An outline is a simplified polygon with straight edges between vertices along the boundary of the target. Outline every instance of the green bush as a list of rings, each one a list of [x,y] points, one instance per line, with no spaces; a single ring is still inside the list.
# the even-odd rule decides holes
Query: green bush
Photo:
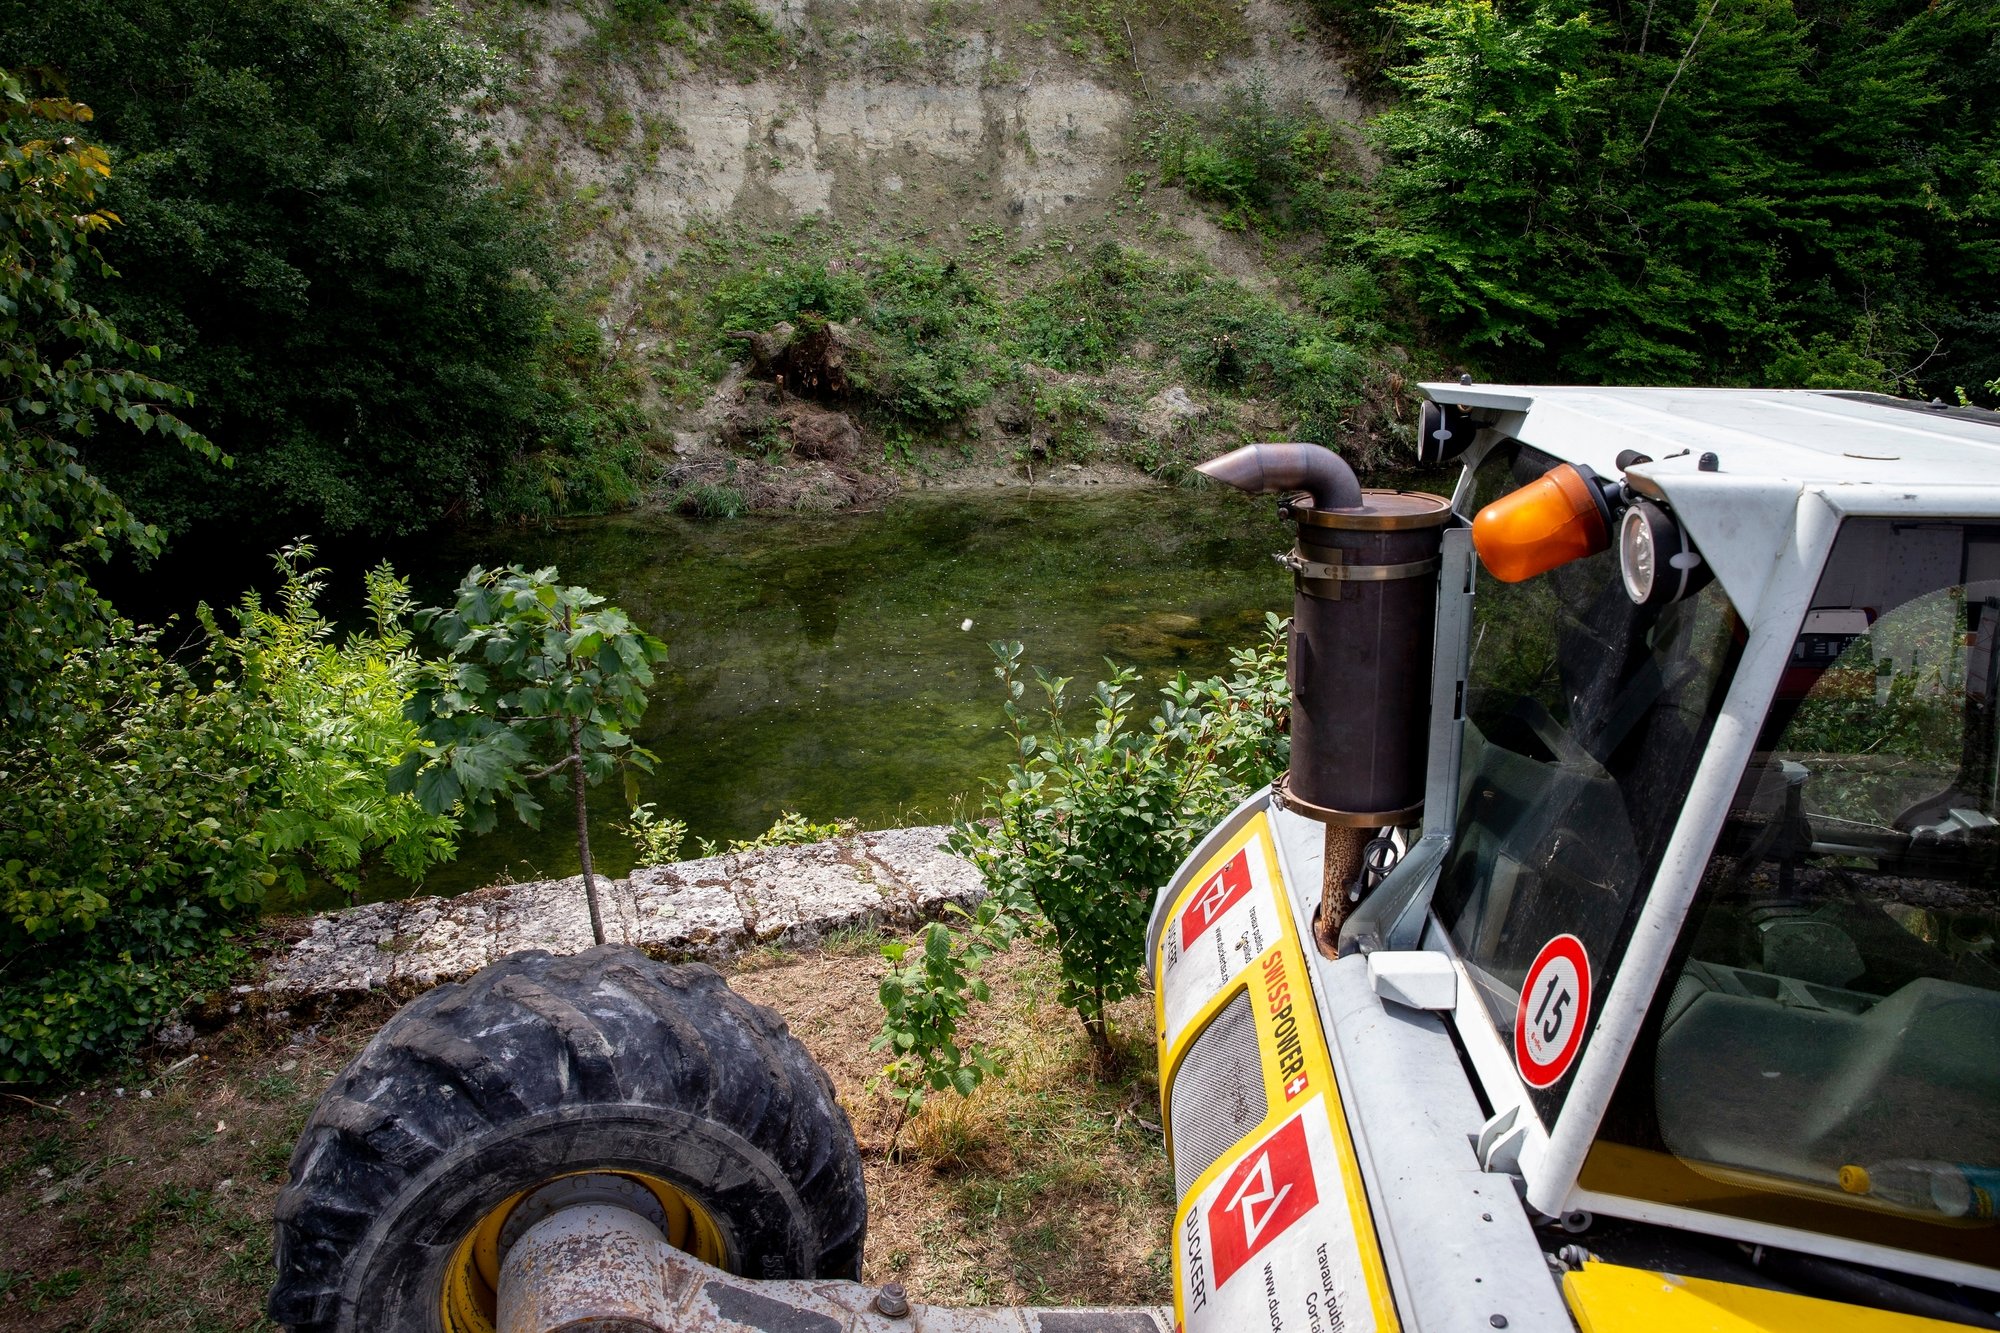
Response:
[[[1202,264],[1167,262],[1108,238],[1090,242],[1061,233],[1010,257],[1021,276],[1010,295],[972,252],[958,258],[909,246],[856,251],[809,228],[796,236],[771,239],[746,267],[730,271],[731,250],[720,246],[711,262],[724,271],[713,290],[704,336],[676,346],[696,357],[715,347],[738,348],[726,335],[788,323],[808,329],[815,320],[837,321],[849,330],[851,406],[874,416],[889,458],[908,461],[913,442],[975,410],[1003,385],[1014,384],[1062,458],[1096,456],[1107,411],[1105,385],[1041,375],[1043,367],[1066,375],[1101,375],[1143,339],[1152,345],[1148,368],[1167,371],[1223,397],[1264,396],[1279,403],[1293,438],[1341,440],[1359,468],[1380,467],[1369,414],[1394,409],[1380,366],[1391,295],[1367,266],[1355,261],[1300,266],[1292,296],[1250,289]],[[1163,474],[1177,473],[1186,463],[1174,441],[1144,443],[1125,456]],[[681,511],[709,515],[734,512],[728,498],[691,486],[674,498]],[[1294,139],[1313,137],[1317,123],[1287,121],[1280,128]]]
[[[260,829],[265,736],[259,708],[227,682],[206,690],[156,649],[157,636],[120,625],[101,647],[75,650],[62,663],[64,706],[30,734],[8,732],[0,757],[0,996],[0,1082],[40,1082],[69,1074],[84,1062],[122,1052],[185,999],[200,967],[189,959],[207,953],[218,935],[250,917],[275,881]]]
[[[1365,436],[1353,431],[1348,417],[1363,400],[1364,388],[1377,372],[1379,330],[1368,321],[1301,311],[1265,293],[1251,292],[1195,268],[1167,272],[1148,295],[1144,322],[1149,334],[1193,382],[1226,394],[1263,393],[1275,398],[1285,411],[1293,438],[1341,444],[1345,457],[1364,473],[1388,461],[1371,450]]]
[[[727,485],[696,482],[682,488],[673,496],[672,505],[675,511],[693,518],[714,519],[729,519],[739,517],[747,511],[748,500],[739,488]]]
[[[1098,428],[1106,417],[1101,392],[1086,384],[1039,381],[1032,385],[1029,398],[1036,416],[1044,425],[1050,456],[1054,460],[1085,460],[1092,456]]]
[[[925,252],[891,247],[839,268],[824,260],[792,260],[732,276],[718,283],[714,298],[716,329],[723,334],[768,329],[783,321],[805,329],[819,322],[838,322],[862,331],[858,355],[848,367],[849,379],[864,401],[887,415],[912,422],[937,424],[956,420],[989,398],[996,369],[989,344],[1000,311],[990,292],[954,260]]]
[[[560,272],[539,207],[490,183],[477,160],[466,117],[492,86],[498,66],[438,15],[408,13],[388,0],[77,0],[55,8],[34,0],[0,0],[11,61],[56,69],[98,111],[97,130],[116,163],[107,203],[125,222],[102,243],[123,275],[114,285],[88,273],[78,287],[129,335],[162,347],[164,374],[198,397],[197,425],[229,444],[239,466],[228,477],[162,452],[107,448],[95,463],[127,501],[173,530],[207,521],[269,532],[401,532],[492,512],[498,475],[512,457],[573,448],[569,401],[537,372]]]
[[[1388,76],[1400,95],[1372,126],[1383,164],[1375,192],[1380,216],[1346,252],[1395,276],[1442,338],[1480,354],[1497,375],[1589,382],[1754,383],[1862,387],[1942,396],[2000,373],[1991,292],[2000,286],[1994,163],[2000,161],[1999,14],[1991,4],[1919,0],[1670,0],[1638,7],[1556,0],[1497,6],[1486,0],[1389,0],[1374,6],[1407,46]]]
[[[209,691],[156,650],[156,637],[119,620],[89,582],[89,566],[118,550],[154,554],[160,541],[86,465],[83,447],[108,422],[173,440],[210,463],[220,452],[173,414],[190,396],[132,367],[155,357],[77,297],[78,274],[114,277],[94,244],[118,219],[101,204],[109,157],[77,132],[93,118],[89,108],[60,97],[36,97],[13,76],[0,73],[0,451],[0,593],[8,608],[0,629],[0,709],[0,1082],[41,1082],[127,1048],[196,989],[224,979],[241,954],[217,942],[231,922],[251,912],[272,881],[257,826],[258,710],[226,682]]]
[[[284,579],[275,610],[248,593],[234,610],[234,635],[204,605],[198,613],[211,638],[206,684],[158,650],[159,632],[113,622],[101,647],[76,648],[64,658],[56,708],[35,727],[9,730],[0,745],[0,982],[0,1082],[56,1079],[131,1048],[195,992],[215,987],[248,958],[230,939],[276,888],[296,892],[326,882],[354,898],[378,865],[414,881],[456,852],[457,819],[385,790],[389,769],[414,742],[416,728],[402,715],[420,665],[410,647],[408,588],[384,565],[365,580],[371,628],[336,642],[315,605],[323,572],[309,567],[312,548],[299,543],[276,558]]]
[[[63,667],[66,652],[106,642],[113,623],[112,609],[90,584],[89,567],[119,551],[146,558],[159,552],[162,534],[144,522],[87,466],[84,446],[102,434],[118,430],[175,441],[213,474],[221,451],[174,414],[191,406],[192,396],[140,369],[159,358],[159,348],[141,345],[80,298],[77,285],[87,275],[115,278],[97,245],[119,220],[103,203],[111,168],[108,153],[83,137],[93,110],[66,98],[39,96],[15,77],[0,70],[0,604],[0,724],[30,724],[45,712],[63,707],[62,692],[74,678]],[[141,460],[156,456],[142,439],[129,452]]]
[[[891,1152],[904,1119],[919,1110],[930,1093],[948,1091],[967,1097],[987,1078],[1002,1073],[1002,1055],[984,1043],[960,1038],[960,1028],[974,1002],[988,1001],[991,991],[979,972],[986,959],[1008,947],[1021,930],[1021,920],[1001,899],[989,897],[970,912],[954,903],[946,905],[947,921],[930,922],[920,932],[915,947],[897,940],[882,945],[881,953],[892,966],[877,987],[885,1021],[869,1049],[887,1051],[890,1057],[879,1077],[891,1087],[900,1115],[891,1137]]]
[[[637,865],[646,866],[669,864],[679,860],[689,831],[685,821],[659,815],[653,802],[636,805],[630,810],[627,821],[616,826],[628,839],[634,850]]]
[[[642,406],[644,396],[636,370],[611,356],[594,317],[574,300],[561,303],[550,315],[549,334],[537,347],[534,372],[539,390],[535,412],[535,447],[520,447],[503,461],[485,506],[493,515],[545,523],[563,515],[604,513],[638,504],[655,469],[644,441],[653,426]]]
[[[812,823],[801,813],[783,810],[776,821],[763,833],[747,840],[732,840],[729,845],[730,852],[751,851],[777,847],[801,846],[832,839],[853,836],[858,830],[858,824],[849,818],[823,823]]]
[[[740,76],[752,75],[759,71],[779,67],[786,50],[784,39],[764,14],[749,0],[724,0],[709,17],[715,43],[714,49],[723,67]]]
[[[1030,928],[1052,939],[1060,958],[1059,1000],[1077,1011],[1102,1065],[1112,1059],[1105,1008],[1137,990],[1143,968],[1144,934],[1155,895],[1205,832],[1252,790],[1272,780],[1286,763],[1288,707],[1282,652],[1284,623],[1270,617],[1264,644],[1232,654],[1232,675],[1195,682],[1182,675],[1164,689],[1158,711],[1141,726],[1134,714],[1136,673],[1128,667],[1097,684],[1086,721],[1075,718],[1067,680],[1033,672],[1042,700],[1029,707],[1020,644],[994,644],[1008,723],[1020,756],[1006,782],[985,804],[986,821],[955,825],[950,846],[978,865],[992,901],[1028,916]]]
[[[631,738],[647,707],[654,666],[668,656],[665,645],[586,587],[561,584],[555,566],[529,571],[518,565],[490,571],[476,566],[461,580],[452,606],[425,608],[417,618],[449,656],[418,676],[404,712],[417,726],[386,783],[390,794],[411,794],[427,816],[460,818],[473,831],[490,831],[504,810],[530,828],[539,828],[542,807],[537,789],[569,798],[594,941],[606,942],[589,838],[587,790],[615,773],[623,778],[627,807],[636,802],[637,773],[653,771],[654,755]]]
[[[608,13],[596,23],[596,37],[603,47],[613,51],[628,51],[645,42],[676,46],[689,44],[692,35],[681,0],[611,0]]]
[[[1000,313],[990,290],[962,269],[957,260],[901,249],[890,249],[876,256],[869,278],[866,322],[878,360],[870,385],[874,399],[886,410],[911,421],[937,424],[953,421],[988,400],[997,368],[988,345]]]
[[[426,814],[411,797],[387,794],[384,775],[415,743],[416,727],[403,713],[421,672],[408,623],[413,606],[408,587],[385,562],[363,579],[369,628],[335,643],[330,623],[316,609],[326,571],[308,567],[315,549],[300,541],[281,550],[274,559],[283,579],[274,611],[254,592],[246,593],[233,613],[239,632],[229,636],[205,605],[197,613],[212,639],[211,658],[220,679],[233,685],[252,714],[252,730],[262,756],[254,796],[264,808],[256,824],[266,852],[289,889],[302,892],[310,879],[330,883],[355,902],[369,873],[381,865],[411,883],[421,883],[431,866],[456,856],[458,825],[452,813]]]
[[[1311,111],[1279,108],[1260,78],[1229,89],[1217,108],[1198,116],[1186,113],[1157,117],[1144,137],[1143,149],[1160,164],[1162,183],[1179,185],[1195,198],[1221,206],[1224,228],[1291,234],[1323,229],[1348,213],[1347,199],[1361,188],[1354,172],[1357,157],[1332,127]]]
[[[1141,325],[1141,306],[1149,273],[1143,258],[1109,240],[1095,247],[1084,264],[1062,264],[1055,274],[1015,301],[1011,313],[1016,326],[1012,344],[1016,354],[1060,372],[1101,372]]]
[[[117,931],[95,935],[67,954],[67,961],[27,975],[0,990],[0,1083],[35,1084],[71,1077],[87,1068],[128,1054],[190,1005],[222,991],[250,968],[251,956],[226,924],[237,917],[207,910],[186,898],[167,905],[124,912]]]
[[[832,271],[825,262],[794,261],[729,277],[717,284],[713,298],[717,328],[726,333],[766,330],[781,322],[797,323],[812,314],[824,321],[847,322],[858,318],[867,307],[867,286],[854,271]]]

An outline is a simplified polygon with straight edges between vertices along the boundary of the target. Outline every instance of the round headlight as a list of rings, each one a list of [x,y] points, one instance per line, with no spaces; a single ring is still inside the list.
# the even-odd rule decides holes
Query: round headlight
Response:
[[[1635,504],[1626,511],[1621,522],[1619,543],[1621,568],[1625,590],[1634,603],[1644,605],[1651,599],[1658,580],[1658,544],[1644,510],[1649,506]]]
[[[1708,579],[1704,563],[1675,519],[1664,508],[1647,501],[1636,501],[1625,511],[1620,522],[1618,543],[1622,578],[1625,590],[1632,601],[1642,606],[1659,605],[1680,599],[1697,590]]]
[[[1418,428],[1417,451],[1419,462],[1427,466],[1441,465],[1455,458],[1470,447],[1479,429],[1478,425],[1465,410],[1454,405],[1425,401],[1420,408]]]

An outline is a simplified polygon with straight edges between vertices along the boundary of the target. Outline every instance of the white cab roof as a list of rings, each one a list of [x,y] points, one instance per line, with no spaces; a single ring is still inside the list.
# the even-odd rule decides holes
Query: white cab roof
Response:
[[[1425,384],[1418,386],[1430,399],[1471,409],[1488,429],[1610,478],[1622,475],[1615,460],[1628,448],[1650,458],[1622,471],[1628,486],[1670,505],[1746,620],[1754,624],[1767,611],[1766,586],[1788,567],[1815,577],[1833,529],[1808,541],[1801,516],[1883,516],[1908,520],[2000,518],[2000,414],[1824,391]],[[1769,607],[1795,622],[1804,605]],[[1701,467],[1704,454],[1714,455],[1713,471]]]
[[[1615,459],[1622,450],[1635,449],[1655,460],[1640,470],[1655,477],[1697,468],[1700,454],[1714,453],[1723,474],[1783,482],[1789,485],[2000,485],[2000,413],[1926,406],[1879,396],[1810,391],[1662,388],[1612,388],[1429,383],[1419,386],[1432,400],[1514,417],[1494,423],[1504,433],[1569,461],[1584,462],[1603,474],[1616,476]]]

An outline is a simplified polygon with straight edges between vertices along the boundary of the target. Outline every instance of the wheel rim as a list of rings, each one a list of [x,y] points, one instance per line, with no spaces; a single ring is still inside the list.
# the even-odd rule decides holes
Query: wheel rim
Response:
[[[640,1183],[658,1200],[667,1220],[665,1232],[668,1243],[715,1267],[728,1268],[728,1248],[716,1221],[700,1203],[676,1186],[660,1178],[643,1173],[627,1171],[579,1171],[556,1176],[514,1194],[484,1214],[456,1246],[446,1274],[442,1299],[443,1333],[496,1333],[497,1292],[501,1259],[499,1245],[504,1226],[516,1207],[531,1193],[558,1179],[587,1174],[615,1175]]]

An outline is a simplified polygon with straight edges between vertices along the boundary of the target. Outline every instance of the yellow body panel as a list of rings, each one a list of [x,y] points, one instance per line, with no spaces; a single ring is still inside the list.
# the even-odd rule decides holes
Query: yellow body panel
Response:
[[[1188,881],[1173,901],[1167,931],[1163,932],[1153,961],[1155,978],[1164,978],[1168,971],[1168,933],[1213,876],[1240,852],[1256,860],[1261,880],[1271,891],[1279,937],[1290,943],[1296,936],[1289,913],[1275,900],[1283,893],[1283,877],[1267,815],[1259,814],[1234,835]],[[1237,975],[1211,995],[1194,1015],[1174,1023],[1167,1010],[1167,985],[1155,985],[1155,1027],[1160,1047],[1159,1066],[1164,1076],[1177,1069],[1181,1057],[1219,1010],[1241,989],[1242,974],[1254,958],[1242,957]],[[1170,1078],[1161,1078],[1162,1115],[1167,1115],[1166,1090]]]
[[[1675,1276],[1592,1261],[1563,1278],[1564,1295],[1582,1333],[1962,1333],[1962,1325],[1727,1283]]]
[[[1161,1046],[1161,1109],[1171,1144],[1170,1089],[1183,1057],[1218,1011],[1246,990],[1253,1007],[1268,1110],[1263,1121],[1208,1167],[1182,1198],[1176,1218],[1176,1235],[1188,1225],[1188,1214],[1209,1186],[1237,1166],[1260,1139],[1300,1111],[1323,1116],[1330,1122],[1340,1195],[1325,1202],[1344,1211],[1360,1259],[1373,1329],[1391,1333],[1399,1327],[1374,1224],[1311,990],[1310,973],[1303,944],[1286,901],[1282,872],[1268,813],[1261,813],[1222,846],[1176,896],[1171,920],[1177,920],[1203,886],[1240,852],[1254,858],[1276,893],[1277,934],[1261,952],[1246,957],[1241,968],[1176,1031],[1169,1031],[1164,988],[1156,992],[1156,1015]],[[1183,1309],[1177,1248],[1175,1292],[1176,1326],[1188,1330],[1202,1325]],[[1155,960],[1158,976],[1166,971],[1165,936]]]

